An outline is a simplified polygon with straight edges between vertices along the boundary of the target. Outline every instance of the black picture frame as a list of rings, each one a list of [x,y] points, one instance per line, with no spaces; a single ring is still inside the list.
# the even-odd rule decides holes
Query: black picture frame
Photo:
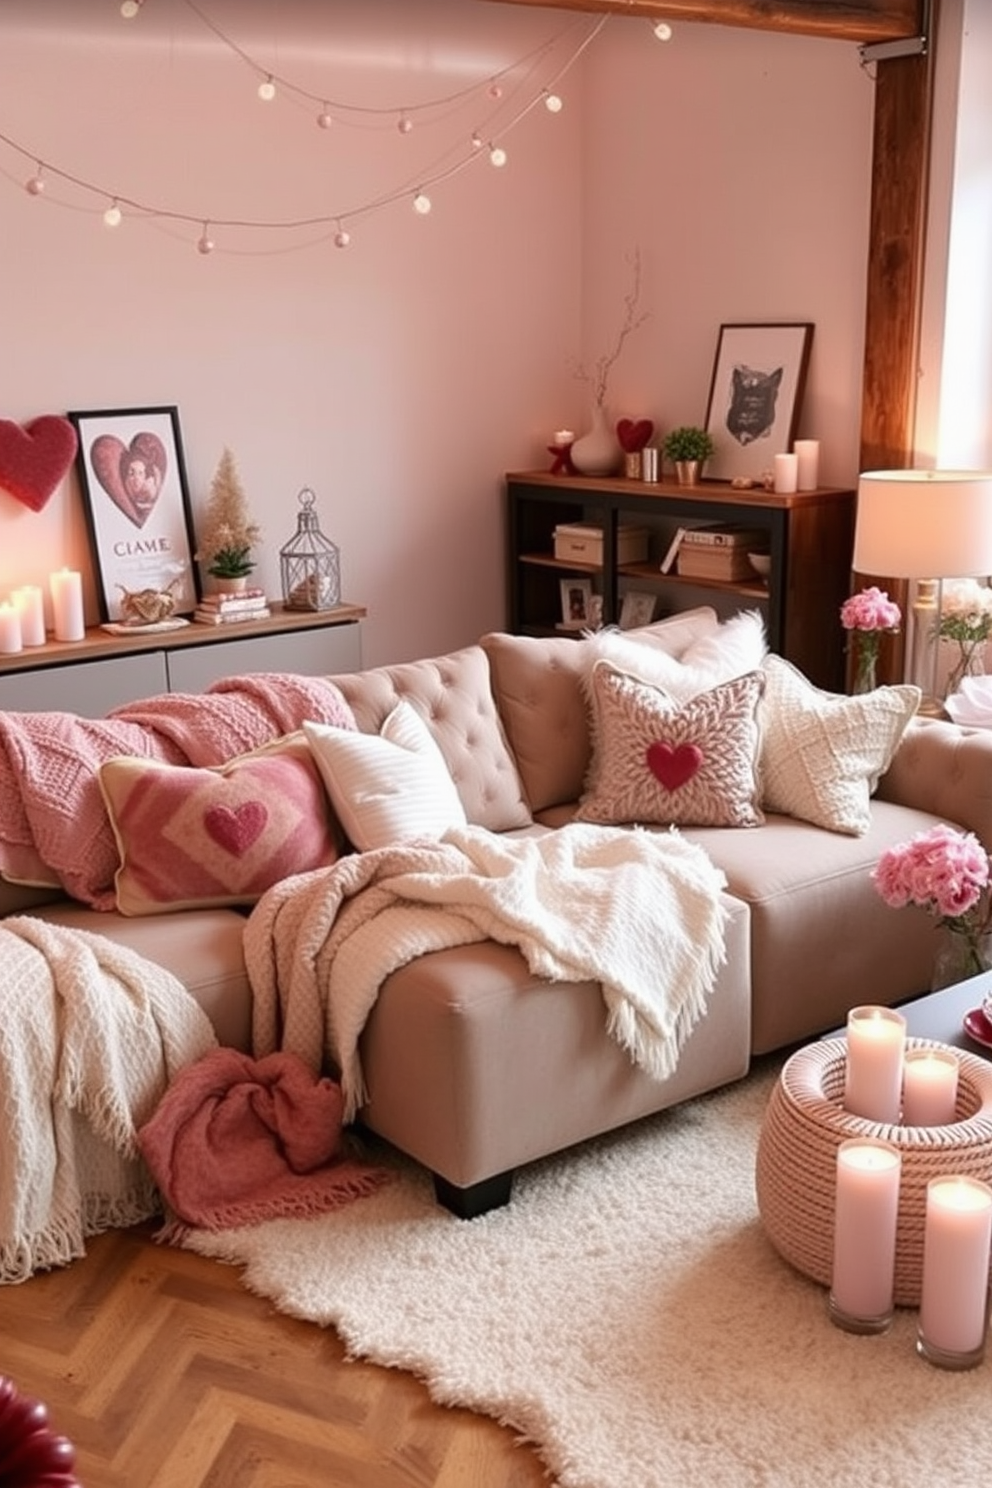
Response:
[[[714,452],[705,464],[706,479],[732,480],[740,478],[758,481],[773,467],[775,453],[790,452],[796,432],[806,380],[814,328],[813,322],[771,323],[728,323],[720,326],[707,407],[706,428],[714,442]]]
[[[195,542],[178,407],[163,406],[68,412],[79,439],[76,459],[96,576],[102,622],[119,621],[126,612],[121,604],[126,594],[150,589],[170,592],[174,601],[172,613],[179,616],[193,612],[201,595],[199,576],[194,560]]]

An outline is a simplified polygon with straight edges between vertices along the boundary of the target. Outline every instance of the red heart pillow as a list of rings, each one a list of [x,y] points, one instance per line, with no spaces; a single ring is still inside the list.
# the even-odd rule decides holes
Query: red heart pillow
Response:
[[[64,416],[44,415],[23,426],[8,420],[0,420],[0,487],[35,512],[41,511],[71,466],[76,454],[78,441],[73,425]]]
[[[674,791],[685,784],[697,774],[703,763],[704,758],[703,751],[695,744],[683,743],[673,746],[663,740],[651,743],[646,755],[648,768],[665,790]]]
[[[646,447],[654,432],[654,424],[652,420],[646,418],[637,420],[623,418],[618,421],[616,428],[616,435],[621,448],[626,453],[637,453]]]

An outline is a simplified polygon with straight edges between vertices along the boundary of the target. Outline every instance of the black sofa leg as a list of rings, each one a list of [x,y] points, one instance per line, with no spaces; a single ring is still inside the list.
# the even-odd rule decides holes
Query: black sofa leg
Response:
[[[513,1174],[511,1170],[466,1187],[459,1187],[437,1174],[432,1174],[437,1202],[458,1217],[466,1220],[476,1218],[489,1211],[506,1205],[510,1202]]]

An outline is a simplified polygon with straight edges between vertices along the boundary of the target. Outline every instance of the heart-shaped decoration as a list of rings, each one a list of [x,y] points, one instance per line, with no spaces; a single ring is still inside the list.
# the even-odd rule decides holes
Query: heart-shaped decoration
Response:
[[[128,446],[116,435],[103,434],[93,440],[89,452],[89,461],[100,485],[123,514],[139,529],[144,526],[157,503],[167,470],[167,457],[164,444],[157,435],[148,430],[135,435]]]
[[[262,802],[252,799],[233,808],[221,805],[212,806],[205,814],[204,822],[207,832],[219,846],[234,856],[241,856],[249,850],[264,831],[268,818],[268,810]]]
[[[654,424],[652,420],[646,418],[637,420],[623,418],[618,421],[616,428],[616,435],[621,448],[626,453],[637,453],[646,447],[654,432]]]
[[[703,764],[703,751],[693,744],[681,744],[675,747],[662,740],[649,745],[646,756],[648,768],[664,789],[674,792],[693,778]]]
[[[68,419],[55,415],[43,415],[22,426],[10,420],[0,420],[0,486],[32,511],[41,511],[69,470],[76,455],[78,443],[74,427]]]

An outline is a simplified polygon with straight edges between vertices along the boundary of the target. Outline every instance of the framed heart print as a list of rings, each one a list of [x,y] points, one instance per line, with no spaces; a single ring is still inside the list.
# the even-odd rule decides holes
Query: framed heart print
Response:
[[[172,614],[191,614],[200,598],[198,574],[193,561],[194,542],[189,495],[177,407],[165,407],[68,412],[78,437],[77,463],[97,578],[102,621],[119,621],[125,596],[145,590],[166,592],[174,599]]]

